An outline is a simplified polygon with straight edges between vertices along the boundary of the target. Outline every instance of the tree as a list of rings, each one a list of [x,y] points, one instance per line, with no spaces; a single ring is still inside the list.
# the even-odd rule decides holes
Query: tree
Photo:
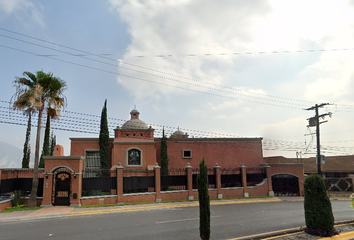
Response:
[[[29,166],[31,150],[29,142],[30,141],[31,125],[31,113],[28,113],[28,121],[26,133],[26,137],[23,150],[22,167],[23,168],[29,168]]]
[[[101,169],[108,169],[109,165],[108,166],[109,160],[109,134],[107,116],[107,100],[105,100],[104,106],[102,110],[101,117],[101,122],[99,139],[100,153],[100,165]]]
[[[334,219],[332,210],[331,203],[327,195],[326,187],[324,181],[320,175],[314,174],[306,177],[304,184],[304,203],[305,217],[306,227],[305,231],[310,234],[314,235],[327,236],[331,236],[337,233],[334,228]]]
[[[167,139],[164,133],[164,128],[163,131],[161,142],[160,156],[161,158],[161,170],[162,176],[168,176],[168,164],[169,160],[167,152]]]
[[[16,87],[16,91],[12,98],[14,98],[13,109],[26,110],[31,108],[38,113],[37,129],[35,151],[34,168],[34,173],[31,194],[27,206],[32,207],[36,207],[36,200],[38,185],[39,152],[42,116],[44,110],[46,108],[51,118],[59,118],[60,114],[60,109],[65,105],[65,100],[62,96],[63,91],[66,89],[66,82],[57,77],[54,77],[52,73],[45,73],[42,71],[37,71],[36,74],[29,72],[23,72],[24,77],[16,77],[14,81],[14,86]]]
[[[50,156],[53,156],[55,147],[56,145],[56,135],[54,135],[53,131],[52,131],[50,139]]]
[[[208,189],[208,169],[203,158],[199,166],[199,173],[197,176],[198,193],[199,203],[199,219],[200,223],[199,228],[200,232],[200,236],[202,240],[206,240],[210,239],[210,201]]]
[[[39,168],[43,168],[45,167],[45,163],[44,156],[50,156],[50,119],[51,119],[49,114],[47,114],[46,125],[44,139],[42,151],[42,153],[39,164]]]

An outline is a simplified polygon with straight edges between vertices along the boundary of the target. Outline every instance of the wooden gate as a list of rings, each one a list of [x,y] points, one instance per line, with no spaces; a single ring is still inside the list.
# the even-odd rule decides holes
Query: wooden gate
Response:
[[[61,171],[60,172],[56,172],[54,176],[54,181],[55,181],[53,185],[55,187],[54,190],[54,201],[53,205],[70,205],[70,201],[71,189],[70,191],[71,183],[71,175],[69,172]]]
[[[275,194],[276,195],[283,195],[288,196],[286,195],[295,196],[293,195],[298,196],[300,195],[298,177],[288,174],[277,174],[272,176],[272,187]]]

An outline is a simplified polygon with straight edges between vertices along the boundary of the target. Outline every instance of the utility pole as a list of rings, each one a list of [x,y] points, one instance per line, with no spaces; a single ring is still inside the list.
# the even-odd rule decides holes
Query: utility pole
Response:
[[[317,153],[316,158],[318,173],[321,177],[322,176],[321,165],[321,160],[324,158],[321,156],[320,147],[320,124],[321,124],[329,121],[324,121],[320,122],[320,118],[324,119],[326,115],[327,116],[332,117],[332,113],[331,112],[327,112],[329,113],[319,115],[319,113],[318,109],[331,104],[327,103],[321,103],[304,110],[315,110],[315,117],[314,117],[307,119],[309,122],[308,128],[309,127],[316,127]]]

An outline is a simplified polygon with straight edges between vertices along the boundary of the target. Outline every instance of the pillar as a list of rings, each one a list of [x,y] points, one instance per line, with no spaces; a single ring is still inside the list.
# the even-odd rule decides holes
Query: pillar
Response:
[[[117,204],[122,204],[124,203],[123,198],[123,173],[124,167],[120,165],[122,164],[119,162],[118,161],[118,166],[116,168],[116,172],[117,190],[116,189],[117,197]]]
[[[41,207],[52,207],[52,199],[53,185],[52,187],[53,181],[53,173],[44,173],[43,190],[43,196],[42,200]]]
[[[160,165],[159,167],[157,162],[156,161],[154,168],[153,166],[155,177],[155,186],[156,198],[156,202],[160,202],[162,201],[161,196],[161,182],[160,169],[161,171]]]
[[[243,189],[244,197],[249,197],[249,194],[247,190],[247,179],[246,166],[243,165],[243,162],[240,167],[241,174],[242,184]]]
[[[216,165],[213,167],[215,172],[215,176],[217,192],[217,198],[222,200],[223,196],[221,192],[221,168],[218,164],[217,162]]]
[[[194,198],[192,193],[193,191],[193,182],[192,171],[192,167],[189,162],[188,164],[187,162],[187,166],[185,166],[187,178],[187,184],[188,196],[188,200],[193,200]]]
[[[272,188],[272,180],[270,170],[270,166],[268,164],[264,164],[266,165],[263,165],[264,170],[265,168],[266,173],[266,177],[268,181],[268,196],[274,196],[274,192]]]
[[[71,189],[72,193],[70,203],[70,207],[80,207],[81,205],[80,198],[81,200],[82,186],[82,180],[83,174],[81,173],[72,173],[71,176]]]
[[[2,169],[0,169],[0,188],[1,190],[1,185],[2,173]]]

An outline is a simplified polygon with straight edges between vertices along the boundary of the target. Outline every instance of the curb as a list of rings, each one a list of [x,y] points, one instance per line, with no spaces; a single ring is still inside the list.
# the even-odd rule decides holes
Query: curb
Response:
[[[236,238],[228,239],[231,240],[259,240],[264,239],[262,240],[267,240],[274,239],[287,236],[290,235],[294,235],[296,234],[304,231],[301,226],[297,228],[293,228],[284,230],[274,231],[272,232],[253,235]],[[322,238],[317,239],[319,240],[345,240],[354,238],[354,231],[350,232],[347,232],[337,235],[330,237]],[[354,223],[354,219],[350,220],[348,220],[335,222],[335,226],[340,225],[344,225],[352,223]]]
[[[290,229],[282,230],[270,232],[268,233],[264,233],[253,235],[243,237],[228,239],[229,240],[251,240],[270,239],[277,237],[285,236],[287,235],[296,233],[304,231],[300,228],[292,228]]]
[[[192,203],[174,204],[168,205],[164,205],[137,207],[126,208],[110,209],[94,210],[71,212],[67,213],[66,216],[76,216],[80,215],[99,214],[112,213],[119,212],[138,211],[145,210],[166,209],[170,208],[189,207],[199,206],[199,202],[194,202]],[[225,201],[221,202],[217,201],[210,202],[210,205],[218,205],[237,204],[254,203],[275,202],[281,202],[281,200],[279,199],[271,199],[267,200],[253,200]]]

